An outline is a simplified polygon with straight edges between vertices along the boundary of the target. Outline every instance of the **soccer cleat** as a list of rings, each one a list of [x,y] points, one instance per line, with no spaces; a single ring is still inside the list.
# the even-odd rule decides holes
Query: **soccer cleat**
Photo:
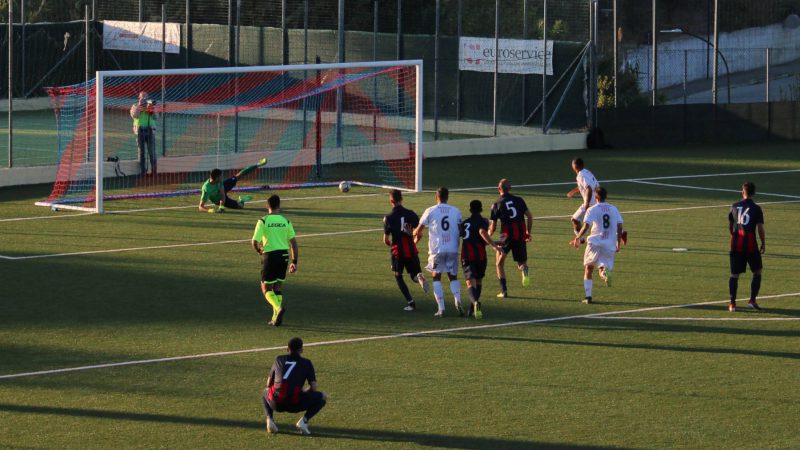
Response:
[[[270,418],[267,418],[266,422],[266,426],[267,432],[272,434],[277,433],[279,431],[277,426],[274,421]]]
[[[465,314],[462,306],[461,303],[457,302],[455,302],[455,307],[460,317],[464,317]]]
[[[439,318],[444,317],[444,312],[443,310],[439,310],[434,314],[434,318],[435,317]]]
[[[599,271],[599,275],[600,277],[604,282],[607,287],[611,287],[612,285],[612,271],[608,270],[604,267],[602,267]]]
[[[505,292],[501,292],[496,295],[497,298],[502,299],[507,298],[508,296],[507,292],[503,291]]]
[[[585,297],[585,298],[582,302],[582,303],[587,304],[592,304],[593,302],[592,297]]]
[[[286,308],[281,308],[278,313],[275,320],[274,321],[274,326],[281,326],[282,324],[284,313],[286,312]]]
[[[416,310],[416,306],[414,301],[412,301],[408,303],[406,307],[403,308],[405,312],[406,311],[414,311]]]
[[[475,304],[474,311],[474,315],[476,320],[481,320],[483,317],[480,301]]]
[[[526,268],[522,270],[522,283],[523,287],[529,287],[530,285],[530,278],[528,272],[528,268]]]
[[[262,158],[262,159],[258,161],[257,165],[259,166],[263,166],[267,164],[267,158]]]
[[[736,310],[736,306],[735,302],[731,302],[728,307],[729,312],[735,312]]]
[[[418,284],[422,287],[423,292],[428,293],[430,288],[430,287],[427,281],[424,276],[420,272],[417,276],[417,280]]]
[[[306,435],[310,435],[311,433],[308,427],[308,424],[304,415],[304,417],[299,418],[301,419],[296,423],[296,427],[300,430],[302,434]]]
[[[761,308],[757,303],[756,301],[752,300],[748,302],[748,308],[755,310],[761,310]]]

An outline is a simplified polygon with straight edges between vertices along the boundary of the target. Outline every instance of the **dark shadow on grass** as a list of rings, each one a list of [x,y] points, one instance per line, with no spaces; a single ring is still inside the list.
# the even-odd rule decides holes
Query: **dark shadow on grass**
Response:
[[[621,349],[655,350],[676,352],[699,353],[725,354],[792,359],[800,359],[800,353],[786,352],[778,352],[744,349],[701,347],[686,347],[644,344],[632,344],[601,342],[575,341],[548,339],[522,338],[499,336],[485,336],[457,334],[451,333],[434,336],[438,338],[469,339],[537,343],[551,345],[559,345],[583,347],[597,347]],[[799,336],[796,331],[792,336]]]
[[[456,436],[409,432],[312,426],[313,438],[325,438],[346,439],[363,441],[412,443],[423,446],[466,449],[521,449],[540,448],[573,450],[604,449],[613,447],[589,446],[546,442],[524,441],[486,437]],[[264,424],[260,421],[254,421],[207,417],[191,417],[152,413],[138,413],[121,411],[10,404],[0,402],[0,412],[49,415],[142,422],[170,423],[184,425],[209,426],[248,429],[265,429]]]

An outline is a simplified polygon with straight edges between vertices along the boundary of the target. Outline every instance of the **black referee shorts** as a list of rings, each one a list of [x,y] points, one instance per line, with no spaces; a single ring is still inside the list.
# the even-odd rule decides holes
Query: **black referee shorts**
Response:
[[[289,258],[289,254],[288,250],[277,250],[262,254],[262,260],[261,279],[262,283],[272,284],[278,282],[282,282],[285,280],[288,267]]]

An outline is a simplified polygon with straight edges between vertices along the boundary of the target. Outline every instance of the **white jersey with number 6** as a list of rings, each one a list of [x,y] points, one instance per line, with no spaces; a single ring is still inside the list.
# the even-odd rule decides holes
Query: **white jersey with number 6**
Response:
[[[459,249],[460,237],[459,224],[461,223],[462,217],[460,210],[457,208],[445,203],[440,203],[425,210],[419,222],[429,229],[429,254],[433,255],[447,253],[458,253]]]
[[[623,219],[617,208],[609,203],[599,202],[587,210],[584,222],[592,225],[591,233],[587,240],[588,244],[593,247],[603,248],[607,250],[616,251],[617,238],[617,225],[623,223]]]

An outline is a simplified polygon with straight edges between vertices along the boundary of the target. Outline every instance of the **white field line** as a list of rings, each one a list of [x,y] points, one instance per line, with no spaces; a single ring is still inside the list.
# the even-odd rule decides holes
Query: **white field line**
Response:
[[[775,317],[759,318],[755,317],[751,318],[712,318],[708,317],[704,318],[688,317],[621,317],[605,316],[607,317],[593,318],[591,319],[614,320],[627,320],[650,321],[796,321],[800,320],[800,317]]]
[[[687,189],[700,190],[707,191],[730,192],[740,193],[741,190],[732,189],[712,188],[684,185],[680,185],[664,183],[637,180],[635,181],[630,181],[633,183],[649,185]],[[782,194],[761,192],[757,192],[757,195],[764,196],[771,196],[795,199],[800,199],[800,196]]]
[[[68,214],[63,214],[47,216],[28,217],[16,218],[10,218],[0,219],[0,222],[12,222],[16,221],[37,220],[47,219],[64,218],[81,216],[92,215],[97,214],[93,212],[82,212],[84,213]]]
[[[248,239],[232,240],[192,243],[176,244],[115,249],[97,250],[78,252],[22,256],[16,257],[0,255],[0,259],[9,260],[21,260],[38,259],[54,257],[75,256],[110,253],[166,249],[199,246],[206,246],[224,244],[250,242],[249,238]],[[632,214],[693,210],[701,209],[724,208],[730,208],[729,204],[722,205],[709,205],[686,207],[667,208],[640,210],[624,211],[620,212],[625,215]],[[296,236],[300,238],[342,235],[382,231],[381,227],[375,229],[369,229],[302,235]],[[562,219],[571,217],[571,215],[559,215],[555,216],[545,216],[535,217],[534,220],[543,220]],[[759,202],[760,205],[795,203],[800,203],[800,200],[787,200],[783,201]]]
[[[250,242],[250,239],[242,239],[238,240],[231,240],[196,243],[173,244],[165,245],[116,249],[98,250],[66,253],[35,255],[15,257],[4,256],[0,255],[0,258],[12,260],[23,260],[47,258],[53,257],[74,256],[97,254],[152,250],[187,247],[217,245],[224,244],[243,243]],[[355,230],[347,231],[320,233],[300,235],[295,236],[298,238],[304,238],[353,234],[382,231],[382,227],[373,229]]]
[[[421,331],[417,331],[386,335],[381,335],[316,342],[305,343],[303,347],[315,347],[364,342],[441,334],[463,331],[470,331],[554,322],[572,320],[602,318],[602,317],[660,310],[674,309],[724,303],[730,300],[722,300],[685,304],[640,308],[628,310],[557,317],[471,326],[467,326]],[[285,350],[285,345],[278,346],[178,356],[127,361],[30,372],[0,375],[0,380],[82,371],[97,369],[177,361],[242,354]],[[761,296],[760,300],[800,296],[800,292]]]
[[[622,179],[602,180],[602,183],[627,182],[659,180],[714,177],[721,176],[729,176],[748,175],[789,173],[800,172],[800,169],[789,169],[785,170],[761,171],[709,174],[686,175]],[[171,210],[196,208],[196,205],[136,209],[108,212],[118,214],[165,210]],[[42,219],[48,219],[62,217],[68,217],[84,215],[90,215],[95,213],[78,214],[17,218],[0,219],[0,222]],[[567,182],[557,182],[513,185],[516,187],[542,187],[566,185],[573,185],[574,181]],[[281,199],[286,201],[291,200],[309,200],[332,199],[339,199],[344,198],[340,195],[333,196],[324,196],[291,198]],[[451,192],[487,190],[492,190],[498,188],[495,186],[486,186],[482,187],[462,188],[449,189]],[[369,197],[367,196],[385,195],[382,193],[375,193],[371,194],[351,194],[345,198]],[[251,202],[254,203],[260,203],[265,202],[262,200]],[[421,193],[430,193],[435,191],[424,191]],[[407,194],[415,194],[411,192]]]

